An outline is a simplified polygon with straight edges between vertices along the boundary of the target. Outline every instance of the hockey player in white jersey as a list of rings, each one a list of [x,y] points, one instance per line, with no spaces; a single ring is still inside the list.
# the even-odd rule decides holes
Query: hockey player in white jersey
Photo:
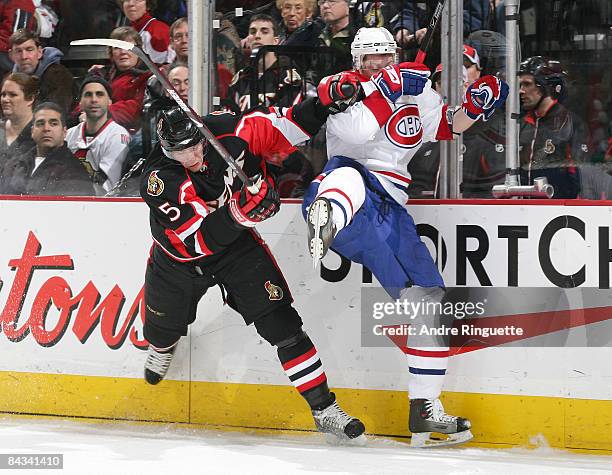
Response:
[[[112,102],[112,90],[110,84],[100,76],[89,76],[84,79],[80,87],[79,97],[81,109],[85,115],[85,120],[76,126],[69,129],[66,136],[67,146],[81,162],[91,177],[97,196],[103,196],[120,180],[122,168],[128,153],[128,148],[130,141],[130,134],[124,127],[115,122],[107,109]]]
[[[329,160],[321,174],[310,184],[304,197],[303,208],[309,231],[309,247],[315,266],[330,248],[353,261],[363,264],[370,270],[393,299],[440,303],[444,295],[444,282],[425,245],[418,236],[415,223],[405,207],[410,177],[406,166],[422,144],[429,141],[449,140],[466,130],[478,119],[487,120],[496,109],[502,106],[508,93],[508,85],[494,76],[484,76],[468,87],[462,107],[452,110],[443,104],[442,98],[432,89],[428,69],[420,63],[397,63],[396,44],[391,34],[384,28],[361,28],[351,46],[355,70],[324,78],[318,86],[319,97],[326,97],[331,89],[343,83],[358,80],[363,90],[364,99],[327,119],[327,151]],[[408,338],[409,393],[410,401],[409,429],[412,433],[412,446],[462,443],[472,438],[469,420],[446,414],[439,399],[449,354],[448,342],[424,335]],[[440,316],[422,314],[410,322],[414,326],[440,326]],[[432,432],[447,434],[447,439],[438,442],[430,438]]]

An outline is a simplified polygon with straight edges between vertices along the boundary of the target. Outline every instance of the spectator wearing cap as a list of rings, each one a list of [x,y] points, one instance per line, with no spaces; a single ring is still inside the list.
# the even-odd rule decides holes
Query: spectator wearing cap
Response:
[[[464,66],[467,70],[467,83],[471,84],[480,78],[482,69],[478,52],[475,48],[469,45],[465,44],[463,46],[463,60]]]
[[[72,73],[60,63],[63,54],[59,49],[51,47],[42,47],[38,35],[28,30],[21,29],[12,34],[9,40],[10,48],[10,57],[15,63],[13,71],[37,76],[40,80],[39,102],[53,102],[59,105],[65,113],[72,111],[74,91],[74,82]]]
[[[505,175],[505,119],[503,114],[497,114],[488,122],[480,121],[463,133],[463,172],[462,193],[465,198],[492,198],[491,191],[493,185],[503,182]],[[412,189],[415,182],[414,193],[424,190],[431,193],[438,181],[431,183],[431,176],[438,176],[436,167],[436,173],[425,173],[429,164],[432,160],[439,164],[439,149],[437,145],[432,148],[427,160],[423,160],[424,155],[428,152],[427,148],[419,158],[415,156],[411,162],[414,171]],[[476,49],[468,45],[463,45],[463,76],[464,90],[481,76],[480,58]],[[442,65],[440,64],[432,75],[432,82],[437,92],[441,93],[441,79]],[[429,188],[422,187],[422,183],[428,183]],[[423,179],[428,178],[429,182]]]
[[[114,121],[109,111],[113,95],[111,86],[106,80],[99,76],[87,76],[82,83],[79,92],[79,105],[87,120],[68,130],[66,140],[68,147],[76,158],[80,160],[92,181],[97,195],[103,195],[111,189],[121,178],[122,167],[128,153],[130,138],[128,131]]]
[[[493,184],[490,178],[487,165],[482,163],[486,158],[481,155],[485,152],[492,157],[491,150],[490,138],[482,139],[482,128],[477,132],[472,131],[480,126],[480,121],[463,134],[464,145],[463,158],[463,178],[462,189],[464,197],[491,197],[490,192]],[[408,190],[409,198],[439,198],[440,158],[440,142],[430,142],[423,145],[409,163],[408,168],[412,181]],[[430,79],[436,92],[442,96],[442,64],[438,64]],[[464,64],[463,69],[463,79],[464,91],[470,83],[468,79],[468,70]],[[502,167],[502,178],[505,167]]]
[[[491,190],[493,186],[504,182],[506,169],[505,156],[506,139],[505,135],[505,114],[496,114],[490,120],[478,122],[463,134],[463,180],[462,189],[464,198],[492,198]],[[463,44],[463,62],[467,77],[466,86],[480,78],[482,71],[481,61],[478,51],[471,45]]]
[[[87,173],[79,161],[73,155],[65,144],[66,124],[62,109],[56,103],[46,102],[37,106],[34,110],[33,122],[31,133],[35,146],[30,151],[15,158],[8,163],[5,169],[5,178],[0,185],[0,192],[5,194],[28,195],[90,196],[94,194],[92,183]]]
[[[155,8],[156,4],[155,0],[117,0],[126,18],[130,21],[130,25],[138,32],[142,39],[143,49],[155,63],[160,64],[170,63],[174,60],[175,52],[170,46],[170,37],[169,26],[165,23],[153,17],[149,12]]]
[[[431,76],[432,85],[435,91],[442,95],[441,75],[442,71],[442,64],[438,64],[434,72]],[[468,70],[464,64],[462,67],[462,75],[463,85],[464,91],[470,83],[468,80]]]

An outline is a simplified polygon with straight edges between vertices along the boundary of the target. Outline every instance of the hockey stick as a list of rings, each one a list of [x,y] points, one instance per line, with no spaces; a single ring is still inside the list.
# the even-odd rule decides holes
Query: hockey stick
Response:
[[[419,46],[419,49],[416,57],[415,62],[422,64],[424,63],[432,38],[441,17],[442,12],[445,4],[445,0],[438,0],[437,4],[431,19],[428,25],[426,33],[424,37]]]
[[[253,182],[238,165],[233,157],[205,125],[201,117],[183,100],[164,74],[159,69],[142,49],[132,43],[120,40],[103,38],[94,38],[71,41],[70,46],[105,46],[118,48],[131,51],[142,60],[145,65],[159,81],[168,94],[187,116],[196,126],[204,138],[206,138],[245,185],[251,193],[256,193],[258,189]]]

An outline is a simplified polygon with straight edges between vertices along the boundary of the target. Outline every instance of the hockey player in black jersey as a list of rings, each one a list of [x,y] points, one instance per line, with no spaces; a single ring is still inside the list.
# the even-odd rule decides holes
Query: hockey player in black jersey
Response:
[[[247,324],[253,324],[260,336],[277,348],[278,357],[287,376],[309,404],[318,430],[351,440],[362,435],[365,429],[361,421],[346,414],[338,405],[328,387],[326,375],[314,344],[302,328],[302,320],[292,304],[291,293],[272,255],[253,227],[275,214],[281,205],[273,178],[268,174],[262,156],[265,152],[275,152],[304,141],[318,131],[329,113],[343,108],[357,99],[357,90],[349,97],[341,92],[341,84],[333,83],[325,98],[307,100],[289,109],[274,108],[258,110],[240,117],[230,113],[212,113],[202,119],[205,124],[259,187],[258,192],[250,191],[234,178],[226,163],[178,107],[162,111],[157,128],[160,143],[147,160],[142,176],[140,193],[150,209],[150,224],[154,243],[146,269],[144,335],[150,344],[145,365],[145,380],[151,384],[158,384],[165,376],[180,337],[186,335],[188,326],[195,320],[198,301],[211,286],[220,285],[227,295],[227,303],[241,314]]]

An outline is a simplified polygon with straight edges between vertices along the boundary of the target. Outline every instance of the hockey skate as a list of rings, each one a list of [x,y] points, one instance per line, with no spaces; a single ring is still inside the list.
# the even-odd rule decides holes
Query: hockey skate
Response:
[[[440,400],[415,399],[410,401],[409,429],[412,434],[411,441],[411,447],[435,447],[459,444],[472,440],[473,436],[470,430],[471,424],[469,420],[459,417],[453,416],[446,414]],[[448,435],[447,439],[431,439],[432,432]]]
[[[150,345],[149,345],[146,362],[144,368],[145,368],[144,375],[146,382],[152,385],[156,385],[165,377],[173,357],[176,346],[174,344],[171,348],[163,350],[159,350]]]
[[[312,412],[317,430],[323,433],[335,436],[335,441],[353,441],[356,443],[361,443],[365,442],[365,437],[363,434],[365,431],[365,426],[360,420],[352,417],[345,413],[339,406],[335,399],[335,395],[331,393],[333,397],[333,403],[321,410],[313,410]]]
[[[309,250],[313,260],[313,267],[315,270],[319,262],[326,254],[332,242],[336,232],[332,217],[332,207],[330,202],[327,198],[319,197],[311,203],[307,216],[307,221],[309,245]]]

